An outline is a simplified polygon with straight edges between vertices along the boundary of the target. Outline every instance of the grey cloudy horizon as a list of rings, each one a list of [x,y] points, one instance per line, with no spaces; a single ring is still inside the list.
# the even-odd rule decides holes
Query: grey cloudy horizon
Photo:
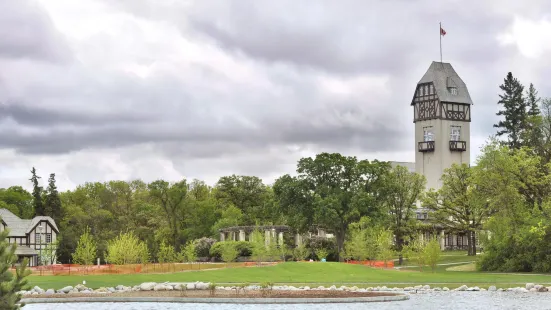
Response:
[[[541,96],[551,96],[551,59],[545,56],[551,49],[551,2],[534,0],[529,7],[515,1],[496,1],[360,0],[324,1],[204,0],[171,1],[137,0],[106,1],[20,0],[0,2],[0,187],[19,185],[29,188],[29,170],[34,166],[45,181],[50,173],[56,173],[60,190],[70,189],[85,182],[140,179],[149,182],[160,178],[172,181],[197,178],[213,185],[220,176],[232,174],[258,175],[268,184],[283,173],[294,173],[297,159],[323,152],[338,152],[372,160],[414,161],[415,149],[410,101],[417,83],[433,61],[439,61],[438,22],[448,32],[443,39],[443,60],[450,63],[466,83],[474,103],[471,127],[471,157],[474,162],[484,141],[494,132],[499,86],[509,70],[526,85],[533,82]]]

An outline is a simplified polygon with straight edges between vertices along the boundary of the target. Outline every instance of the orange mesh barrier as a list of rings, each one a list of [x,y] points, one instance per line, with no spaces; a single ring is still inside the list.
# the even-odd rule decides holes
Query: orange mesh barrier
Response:
[[[361,261],[349,260],[351,261],[347,261],[347,263],[352,264],[366,265],[368,266],[382,268],[394,268],[394,261],[388,261],[387,260],[386,265],[384,261],[370,261],[372,260]]]
[[[114,265],[110,264],[102,265],[91,265],[87,266],[75,264],[60,264],[44,266],[33,267],[27,268],[32,271],[32,275],[103,275],[110,274],[163,273],[169,273],[191,271],[213,269],[217,269],[229,267],[247,267],[257,263],[251,263],[235,262],[230,264],[224,263],[166,263],[162,264],[158,263],[142,264]]]

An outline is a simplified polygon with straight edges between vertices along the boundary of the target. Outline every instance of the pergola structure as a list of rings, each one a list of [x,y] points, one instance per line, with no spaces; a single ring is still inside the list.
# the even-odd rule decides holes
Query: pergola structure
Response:
[[[263,226],[235,226],[219,229],[220,235],[220,241],[250,241],[251,235],[255,230],[264,231],[265,235],[266,244],[268,244],[270,239],[277,236],[278,244],[283,244],[283,239],[284,233],[291,232],[291,228],[286,225],[265,225]],[[295,236],[295,245],[302,245],[303,235],[297,233]],[[324,229],[320,228],[316,228],[317,233],[316,235],[320,237],[325,237],[327,236]],[[312,233],[308,233],[307,235],[312,236]]]

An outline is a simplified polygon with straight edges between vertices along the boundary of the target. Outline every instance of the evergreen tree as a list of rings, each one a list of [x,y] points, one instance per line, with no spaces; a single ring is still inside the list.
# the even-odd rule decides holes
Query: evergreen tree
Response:
[[[531,83],[528,90],[526,94],[526,101],[527,99],[526,105],[528,109],[527,113],[529,117],[532,116],[537,116],[541,115],[541,112],[539,107],[539,103],[541,99],[542,98],[538,97],[538,93],[533,84]]]
[[[27,286],[27,280],[24,278],[29,275],[30,271],[26,269],[28,261],[24,259],[20,267],[17,268],[15,275],[8,269],[17,261],[17,257],[15,254],[16,244],[9,244],[7,240],[8,230],[5,230],[0,233],[0,309],[13,310],[18,309],[25,304],[20,302],[21,296],[17,292],[21,291],[26,284]]]
[[[38,179],[42,178],[36,175],[36,169],[33,167],[31,171],[32,175],[31,179],[30,180],[33,184],[33,192],[32,194],[33,198],[33,202],[34,212],[35,216],[41,216],[45,215],[45,210],[44,205],[42,199],[42,190],[43,190],[41,186],[39,186]]]
[[[522,145],[523,132],[527,129],[527,118],[526,103],[523,96],[524,86],[509,72],[504,80],[504,84],[500,85],[500,88],[505,94],[499,95],[500,99],[497,103],[503,105],[504,109],[495,114],[506,118],[498,122],[498,124],[494,124],[494,128],[498,128],[497,136],[507,135],[509,147],[516,149],[520,148]]]
[[[526,93],[526,105],[528,109],[527,114],[527,129],[523,136],[524,145],[529,147],[533,149],[537,154],[542,154],[543,140],[544,140],[542,124],[542,114],[539,105],[541,98],[538,97],[538,93],[531,82],[529,89]]]
[[[53,172],[49,177],[44,209],[45,209],[45,215],[52,217],[57,224],[61,221],[62,217],[61,199],[60,199],[55,182],[55,175]]]

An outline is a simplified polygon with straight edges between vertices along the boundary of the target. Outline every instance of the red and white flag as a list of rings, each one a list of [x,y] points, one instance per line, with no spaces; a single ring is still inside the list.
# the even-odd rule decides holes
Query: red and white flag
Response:
[[[440,28],[440,33],[443,37],[444,36],[446,35],[446,31],[441,27]]]

